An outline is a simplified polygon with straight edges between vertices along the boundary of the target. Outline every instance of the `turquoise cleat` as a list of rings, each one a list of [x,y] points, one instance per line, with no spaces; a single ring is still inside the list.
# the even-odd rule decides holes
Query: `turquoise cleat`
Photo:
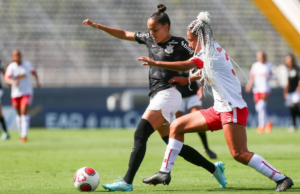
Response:
[[[226,188],[226,184],[227,184],[224,172],[225,168],[224,167],[225,164],[222,162],[218,162],[214,163],[214,164],[216,168],[216,171],[213,173],[212,178],[215,177],[219,183],[220,188]]]
[[[4,132],[1,137],[2,142],[3,141],[6,140],[10,138],[9,134],[6,132]]]
[[[106,189],[108,189],[110,191],[132,191],[133,189],[133,185],[131,184],[127,184],[122,178],[118,178],[118,179],[113,182],[115,183],[107,184],[103,184],[103,188]]]

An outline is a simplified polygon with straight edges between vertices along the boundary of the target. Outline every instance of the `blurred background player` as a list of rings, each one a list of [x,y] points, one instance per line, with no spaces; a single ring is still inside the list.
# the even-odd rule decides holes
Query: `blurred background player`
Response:
[[[11,92],[12,106],[16,109],[17,113],[16,122],[21,138],[21,142],[27,142],[27,135],[30,124],[30,116],[27,114],[33,99],[33,90],[30,78],[31,73],[33,75],[36,81],[38,88],[40,85],[37,74],[35,70],[32,66],[30,62],[26,61],[22,61],[22,53],[18,50],[14,50],[12,54],[12,60],[13,62],[9,64],[6,70],[5,75],[5,82],[11,86]]]
[[[257,133],[262,133],[265,131],[266,133],[270,133],[272,129],[272,125],[273,123],[268,120],[267,106],[267,102],[270,96],[271,92],[271,88],[269,84],[269,81],[273,75],[272,72],[272,65],[271,63],[267,61],[267,57],[265,53],[261,51],[257,52],[256,56],[257,60],[252,66],[250,72],[250,81],[249,79],[250,84],[248,83],[245,88],[246,92],[251,92],[251,84],[253,87],[253,92],[254,98],[255,108],[258,114],[258,122]]]
[[[292,119],[292,125],[289,130],[290,132],[294,132],[295,131],[297,127],[296,122],[296,117],[300,115],[299,109],[300,95],[300,72],[299,68],[296,64],[295,58],[293,54],[288,54],[285,58],[285,63],[287,67],[288,71],[288,77],[287,84],[284,89],[284,97],[286,100],[285,105],[289,108]]]
[[[177,89],[175,84],[168,83],[172,77],[179,75],[177,72],[166,70],[158,67],[149,67],[149,82],[150,90],[149,94],[150,98],[150,102],[141,119],[134,134],[134,146],[131,153],[127,172],[123,179],[120,178],[111,184],[104,184],[103,187],[112,191],[133,191],[133,180],[145,156],[148,138],[157,130],[159,134],[166,143],[168,143],[169,137],[169,126],[176,117],[175,115],[181,104],[182,98],[180,93]],[[172,36],[170,32],[170,28],[171,22],[167,14],[163,12],[167,11],[164,4],[157,5],[158,11],[154,12],[148,19],[147,26],[150,32],[138,32],[136,33],[108,27],[94,22],[88,19],[82,22],[85,26],[89,25],[100,30],[102,30],[115,37],[120,39],[137,42],[146,46],[149,52],[149,57],[157,60],[166,61],[183,61],[189,59],[191,56],[192,52],[187,43],[183,38]],[[215,173],[216,169],[214,164],[210,162],[198,152],[194,149],[188,146],[184,145],[182,150],[179,155],[191,163],[204,168],[211,173]]]
[[[10,138],[9,134],[7,130],[6,124],[4,118],[2,114],[2,109],[1,100],[0,103],[0,122],[2,127],[3,133],[1,137],[1,140],[5,140]],[[1,61],[0,59],[0,70],[3,75],[4,75],[5,71],[5,67],[2,66]],[[0,100],[2,97],[3,93],[1,79],[0,82]]]
[[[197,82],[192,82],[190,86],[189,85],[181,86],[177,86],[182,96],[182,102],[180,107],[177,113],[176,114],[176,118],[182,117],[187,110],[190,113],[197,111],[199,111],[202,107],[203,88],[201,85],[200,88]],[[205,153],[212,159],[216,159],[218,157],[217,156],[214,152],[209,149],[208,145],[206,132],[199,132],[198,134],[200,137],[202,141],[204,148]],[[179,72],[179,76],[187,77],[189,76],[189,72]]]

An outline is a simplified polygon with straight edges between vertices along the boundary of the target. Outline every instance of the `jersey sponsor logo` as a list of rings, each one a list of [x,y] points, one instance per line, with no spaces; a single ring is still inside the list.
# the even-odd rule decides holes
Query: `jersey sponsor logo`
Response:
[[[173,40],[167,44],[177,44],[179,43],[174,41],[176,40]]]
[[[191,54],[195,52],[183,41],[182,40],[181,44],[184,48],[188,50]]]
[[[142,38],[149,38],[150,34],[149,36],[149,33],[145,33],[139,32],[141,33],[137,33],[137,37]]]
[[[166,53],[169,54],[173,53],[174,50],[173,49],[174,46],[169,44],[169,46],[168,44],[165,50]]]
[[[26,77],[26,74],[22,74],[24,75],[18,75],[17,77],[18,79],[22,79]]]
[[[219,48],[215,48],[221,53],[222,52],[222,48],[221,47],[217,47]]]

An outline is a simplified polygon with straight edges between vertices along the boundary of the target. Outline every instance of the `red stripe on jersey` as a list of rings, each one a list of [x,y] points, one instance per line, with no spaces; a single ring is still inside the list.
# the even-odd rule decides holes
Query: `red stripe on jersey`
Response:
[[[189,60],[195,64],[199,69],[202,69],[203,67],[203,61],[197,57],[193,57],[190,59]]]
[[[13,77],[10,75],[5,75],[5,77],[9,78]]]
[[[168,164],[172,150],[172,148],[169,153],[169,155],[166,162],[166,169],[168,166]]]
[[[33,70],[31,72],[33,75],[37,73],[35,72],[37,71]]]

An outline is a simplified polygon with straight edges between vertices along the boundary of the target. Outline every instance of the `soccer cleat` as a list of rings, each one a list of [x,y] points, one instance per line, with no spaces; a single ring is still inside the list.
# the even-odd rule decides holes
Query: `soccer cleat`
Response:
[[[170,181],[171,181],[171,177],[170,173],[162,172],[160,171],[158,172],[152,176],[148,178],[143,179],[143,183],[156,186],[158,184],[169,185]]]
[[[218,162],[214,163],[214,164],[216,168],[215,172],[213,173],[212,178],[212,180],[214,176],[215,177],[219,183],[220,188],[226,188],[226,184],[227,184],[224,171],[225,170],[224,165],[226,165],[222,162]]]
[[[285,177],[285,178],[281,180],[276,182],[277,184],[275,191],[275,192],[279,192],[286,191],[288,189],[289,189],[294,185],[292,179],[288,178],[290,177]]]
[[[108,184],[104,184],[102,185],[104,189],[108,189],[110,191],[132,191],[133,189],[133,185],[131,184],[127,184],[122,178],[118,178],[118,179],[113,182],[115,183]]]
[[[3,141],[10,138],[9,134],[6,132],[4,132],[1,137],[2,142]]]
[[[217,157],[217,155],[212,151],[208,149],[205,149],[204,152],[212,159],[216,159]]]
[[[294,133],[296,131],[296,127],[295,126],[291,126],[289,129],[289,133]]]
[[[258,126],[256,130],[257,133],[260,134],[264,132],[264,128],[260,126]]]
[[[265,127],[265,133],[270,133],[272,129],[273,123],[272,122],[268,122]]]
[[[21,140],[22,143],[24,143],[28,140],[27,139],[26,137],[22,137]]]

